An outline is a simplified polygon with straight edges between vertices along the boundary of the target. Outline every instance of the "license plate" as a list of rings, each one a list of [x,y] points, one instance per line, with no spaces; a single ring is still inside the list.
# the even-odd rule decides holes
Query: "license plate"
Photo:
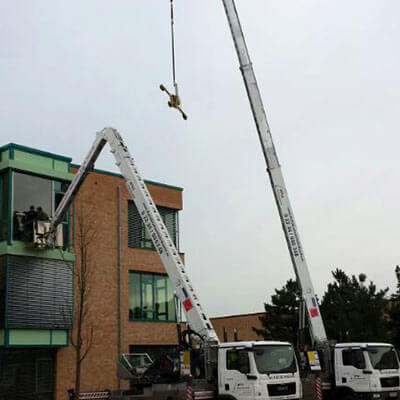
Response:
[[[389,397],[393,398],[397,398],[397,393],[394,392],[390,392],[389,395]]]

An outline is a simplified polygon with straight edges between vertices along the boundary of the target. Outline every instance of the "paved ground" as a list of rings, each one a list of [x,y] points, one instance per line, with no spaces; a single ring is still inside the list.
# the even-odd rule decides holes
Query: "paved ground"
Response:
[[[317,398],[315,392],[315,378],[314,376],[310,374],[311,375],[307,377],[302,379],[303,393],[303,400],[317,400]]]

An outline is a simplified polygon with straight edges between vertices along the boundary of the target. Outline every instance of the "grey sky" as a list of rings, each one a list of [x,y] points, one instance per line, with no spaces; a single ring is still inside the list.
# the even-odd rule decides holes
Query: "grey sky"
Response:
[[[5,0],[0,3],[0,85],[2,98],[0,103],[1,143],[15,142],[70,156],[80,163],[94,138],[94,132],[105,126],[114,126],[123,134],[144,177],[184,187],[184,211],[181,216],[182,250],[186,252],[187,265],[204,307],[212,315],[259,311],[274,289],[294,275],[289,258],[233,46],[221,1],[217,0],[190,1],[176,0],[177,75],[184,107],[190,117],[186,123],[166,105],[166,97],[158,88],[160,83],[171,86],[168,0],[129,0],[113,1]],[[400,86],[399,71],[400,3],[396,0],[319,0],[237,0],[238,8],[307,257],[317,291],[321,296],[330,277],[330,269],[340,267],[350,274],[364,272],[380,286],[395,286],[394,265],[400,263],[398,230],[400,195],[399,144]],[[111,156],[107,154],[96,164],[100,168],[115,170]]]

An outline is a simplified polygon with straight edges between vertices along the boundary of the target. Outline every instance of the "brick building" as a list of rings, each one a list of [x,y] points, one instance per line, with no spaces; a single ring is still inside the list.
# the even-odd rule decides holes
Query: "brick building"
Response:
[[[48,216],[53,214],[78,166],[71,163],[70,158],[14,144],[0,147],[0,400],[11,400],[23,398],[29,400],[64,400],[68,389],[73,387],[75,374],[74,350],[70,343],[70,332],[77,327],[74,320],[78,287],[74,272],[79,264],[78,228],[80,215],[89,217],[95,233],[95,243],[90,250],[93,268],[90,280],[89,312],[86,322],[86,333],[93,328],[93,344],[82,365],[81,390],[101,390],[108,388],[128,387],[128,381],[120,382],[117,377],[117,366],[120,353],[146,352],[154,358],[177,345],[176,306],[172,287],[157,253],[127,192],[123,178],[118,174],[97,170],[89,174],[63,223],[63,248],[44,250],[30,247],[26,224],[31,206],[41,207]],[[179,212],[182,208],[182,188],[148,181],[147,186],[178,249],[179,245]],[[259,326],[258,314],[216,318],[212,320],[221,341],[240,339],[245,340],[257,339],[251,326]]]
[[[228,342],[244,340],[254,341],[263,339],[254,332],[253,327],[262,328],[262,325],[259,319],[264,313],[251,313],[247,314],[232,315],[212,318],[211,321],[217,334],[221,341]]]
[[[117,174],[96,170],[87,177],[69,214],[63,222],[64,238],[63,249],[41,250],[29,247],[26,229],[30,206],[41,207],[45,213],[51,216],[77,169],[69,158],[13,144],[0,147],[0,196],[1,200],[0,227],[0,399],[10,400],[20,398],[36,400],[65,399],[67,390],[74,385],[74,351],[69,342],[69,333],[73,325],[74,285],[73,274],[77,242],[76,237],[79,213],[90,210],[90,218],[96,231],[95,244],[91,251],[94,268],[91,277],[87,326],[93,327],[93,345],[83,363],[82,390],[101,390],[105,388],[118,389],[117,366],[120,353],[139,352],[158,354],[177,344],[175,305],[173,291],[162,264],[144,228],[125,187],[123,178]],[[182,189],[154,182],[146,183],[174,241],[179,246],[178,212],[182,209]]]

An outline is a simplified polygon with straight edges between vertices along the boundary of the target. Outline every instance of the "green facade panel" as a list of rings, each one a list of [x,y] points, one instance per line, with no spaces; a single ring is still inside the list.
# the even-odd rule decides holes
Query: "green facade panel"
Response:
[[[38,168],[53,169],[53,160],[50,158],[26,152],[25,151],[15,150],[14,153],[14,161],[19,162],[29,163],[29,164],[37,166]]]
[[[70,173],[70,163],[71,159],[59,155],[41,151],[31,148],[11,143],[0,148],[0,171],[9,168],[29,172],[40,175],[52,177],[64,180],[71,181],[74,175]]]
[[[50,330],[28,329],[9,329],[7,330],[0,330],[0,345],[6,347],[62,347],[68,345],[68,330]]]
[[[11,143],[0,148],[0,169],[11,177],[13,172],[24,172],[39,176],[46,177],[61,181],[68,182],[72,180],[74,176],[70,171],[70,158]],[[69,330],[62,327],[51,327],[51,326],[40,328],[16,327],[13,329],[11,325],[6,328],[3,326],[0,330],[0,347],[7,348],[62,347],[68,345]],[[33,248],[27,247],[25,242],[17,240],[12,240],[11,234],[13,221],[11,217],[11,211],[9,211],[6,222],[8,235],[7,240],[0,241],[0,256],[8,255],[9,257],[20,256],[57,260],[73,262],[75,257],[72,253],[58,249],[41,250]],[[13,190],[10,179],[10,183],[6,189],[9,194],[8,203],[13,204],[12,194]]]
[[[68,181],[72,180],[74,176],[72,173],[61,171],[54,169],[41,167],[35,164],[28,163],[22,161],[10,160],[5,166],[0,164],[0,169],[11,168],[15,170],[28,172],[39,175],[51,177],[60,179]]]
[[[51,330],[36,330],[32,329],[28,330],[18,329],[9,329],[8,345],[11,346],[42,345],[51,345]]]
[[[11,246],[9,245],[4,241],[0,243],[0,256],[5,254],[14,255],[54,259],[68,261],[75,261],[75,256],[73,253],[59,249],[40,249],[27,247],[25,242],[21,241],[13,241]]]
[[[68,331],[66,330],[52,330],[52,345],[55,345],[64,346],[68,344]]]

